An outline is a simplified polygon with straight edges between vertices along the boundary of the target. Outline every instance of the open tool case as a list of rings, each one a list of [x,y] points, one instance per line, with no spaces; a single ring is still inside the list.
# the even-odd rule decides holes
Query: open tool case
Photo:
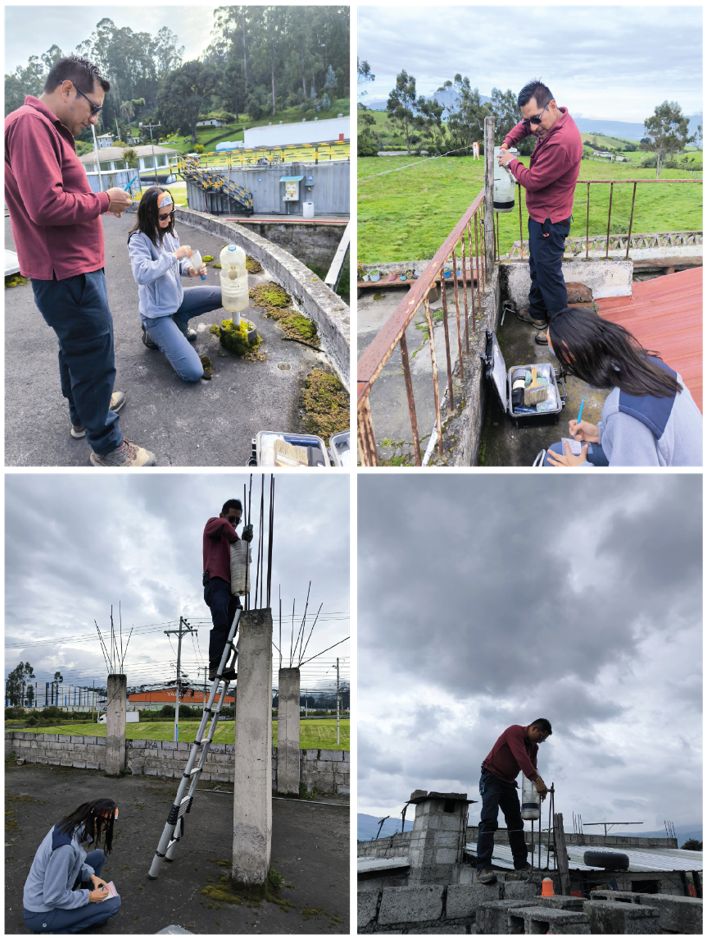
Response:
[[[566,402],[566,386],[563,372],[556,372],[550,362],[538,362],[526,365],[516,365],[508,369],[495,334],[487,330],[486,337],[485,353],[483,357],[486,377],[492,381],[503,409],[518,428],[556,424]],[[548,400],[539,407],[532,408],[518,407],[514,406],[512,392],[513,385],[523,373],[531,372],[536,369],[538,377],[546,379],[548,387]]]

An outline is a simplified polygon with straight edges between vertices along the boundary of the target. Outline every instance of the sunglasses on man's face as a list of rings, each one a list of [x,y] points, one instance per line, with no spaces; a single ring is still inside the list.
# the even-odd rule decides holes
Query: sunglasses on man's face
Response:
[[[93,102],[85,93],[75,86],[74,86],[76,93],[85,99],[89,103],[91,116],[94,116],[100,113],[103,109],[103,105],[98,105]]]
[[[158,217],[161,222],[170,218],[174,215],[174,210],[171,211],[165,214],[158,214]]]
[[[546,105],[539,113],[528,118],[524,118],[523,122],[526,126],[531,125],[537,126],[540,125],[544,111],[546,110],[548,105]]]

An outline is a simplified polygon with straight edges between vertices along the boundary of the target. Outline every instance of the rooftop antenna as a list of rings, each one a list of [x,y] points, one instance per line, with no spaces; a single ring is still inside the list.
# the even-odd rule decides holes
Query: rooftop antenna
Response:
[[[127,639],[123,641],[122,618],[122,609],[119,601],[119,621],[117,633],[113,614],[113,606],[110,607],[110,631],[106,641],[95,619],[94,623],[98,634],[100,646],[107,669],[107,674],[123,674],[126,655],[134,626],[130,630]]]

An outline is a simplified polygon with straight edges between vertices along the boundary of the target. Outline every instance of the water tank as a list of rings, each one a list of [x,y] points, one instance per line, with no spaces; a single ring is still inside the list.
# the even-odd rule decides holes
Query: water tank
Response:
[[[493,185],[493,207],[496,212],[506,212],[511,211],[514,207],[516,182],[508,169],[501,167],[498,163],[498,156],[501,151],[501,147],[495,147],[493,155],[494,172]],[[512,148],[509,152],[516,156],[518,151]]]
[[[303,218],[307,218],[311,219],[314,218],[314,201],[303,201]]]
[[[534,782],[523,776],[522,788],[521,811],[521,815],[524,820],[538,820],[540,817],[540,809],[541,799]]]

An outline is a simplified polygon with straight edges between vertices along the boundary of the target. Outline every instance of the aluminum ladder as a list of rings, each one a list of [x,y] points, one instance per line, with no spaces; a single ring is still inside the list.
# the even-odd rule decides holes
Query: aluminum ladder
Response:
[[[236,638],[242,610],[237,608],[222,655],[216,677],[212,683],[209,698],[204,708],[201,721],[194,741],[191,746],[187,762],[148,873],[149,879],[157,879],[162,861],[171,861],[177,844],[184,834],[184,815],[190,811],[199,777],[204,767],[210,746],[214,736],[222,706],[226,697],[229,682],[221,677],[228,664],[235,668],[238,654]],[[216,694],[221,683],[222,691],[216,703]]]

